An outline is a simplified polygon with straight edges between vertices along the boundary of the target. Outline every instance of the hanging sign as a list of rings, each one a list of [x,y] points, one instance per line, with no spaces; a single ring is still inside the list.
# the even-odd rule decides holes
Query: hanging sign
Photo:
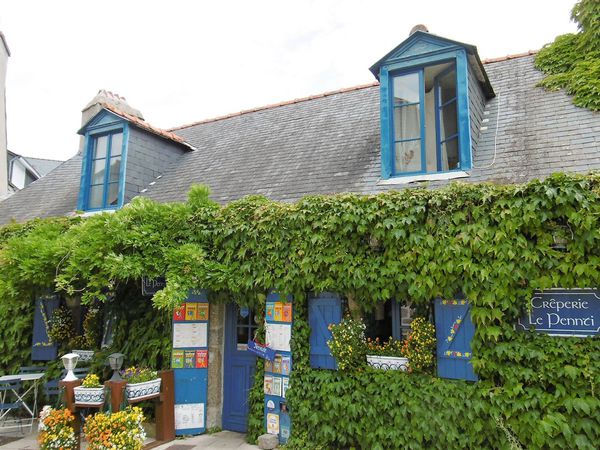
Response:
[[[600,334],[600,291],[592,289],[552,289],[543,291],[536,291],[531,300],[531,311],[526,313],[524,317],[519,319],[517,329],[528,330],[532,328],[537,332],[558,336],[572,336],[581,337],[592,336]]]
[[[143,275],[142,280],[142,296],[152,296],[162,289],[166,286],[166,281],[165,277],[150,278]]]
[[[272,349],[264,345],[260,344],[253,340],[249,340],[247,348],[248,351],[255,354],[260,357],[267,360],[273,361],[275,357],[275,350]]]

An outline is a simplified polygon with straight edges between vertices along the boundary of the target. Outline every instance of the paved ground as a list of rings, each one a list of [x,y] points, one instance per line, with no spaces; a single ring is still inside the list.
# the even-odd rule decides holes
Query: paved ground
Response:
[[[158,450],[192,450],[196,449],[211,450],[225,450],[229,449],[244,450],[253,450],[259,447],[245,443],[245,434],[243,434],[227,431],[223,431],[218,433],[187,438],[188,439],[178,439],[170,443],[154,448]],[[36,441],[37,436],[37,432],[34,433],[21,439],[4,445],[0,445],[0,450],[30,450],[39,448]]]

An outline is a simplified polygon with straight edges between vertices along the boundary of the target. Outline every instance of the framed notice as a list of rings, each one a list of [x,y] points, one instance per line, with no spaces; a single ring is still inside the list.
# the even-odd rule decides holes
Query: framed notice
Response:
[[[186,429],[193,429],[204,428],[204,413],[205,403],[192,403],[190,404],[175,404],[175,428],[179,430]]]
[[[290,352],[291,325],[285,324],[280,324],[266,323],[266,345],[272,349],[281,351]]]
[[[207,347],[207,330],[208,332],[207,323],[188,323],[182,322],[182,323],[173,323],[173,348],[188,348]]]

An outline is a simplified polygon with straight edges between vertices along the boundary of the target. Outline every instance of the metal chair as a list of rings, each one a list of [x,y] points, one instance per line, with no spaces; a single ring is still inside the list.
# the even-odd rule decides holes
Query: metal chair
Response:
[[[18,394],[21,389],[21,383],[20,379],[11,379],[9,380],[0,381],[0,429],[3,430],[5,429],[20,428],[21,433],[23,433],[23,426],[22,419],[16,415],[10,421],[9,418],[10,412],[20,409],[23,405],[23,402]],[[10,401],[12,397],[14,400]]]
[[[48,369],[47,368],[46,366],[24,366],[19,368],[19,374],[23,374],[38,373],[44,372]]]

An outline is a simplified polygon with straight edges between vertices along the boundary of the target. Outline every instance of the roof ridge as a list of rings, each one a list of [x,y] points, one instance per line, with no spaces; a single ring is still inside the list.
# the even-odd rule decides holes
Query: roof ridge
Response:
[[[368,88],[378,86],[379,82],[375,81],[367,84],[363,84],[354,86],[325,92],[304,97],[300,97],[292,100],[284,101],[244,110],[234,113],[232,113],[198,121],[166,129],[170,132],[198,125],[217,121],[252,113],[289,105],[303,102],[338,94],[345,93]]]
[[[513,59],[529,56],[537,54],[540,50],[527,50],[529,51],[515,54],[511,54],[501,57],[493,58],[489,58],[482,61],[483,64],[488,64],[493,63],[500,62]]]

